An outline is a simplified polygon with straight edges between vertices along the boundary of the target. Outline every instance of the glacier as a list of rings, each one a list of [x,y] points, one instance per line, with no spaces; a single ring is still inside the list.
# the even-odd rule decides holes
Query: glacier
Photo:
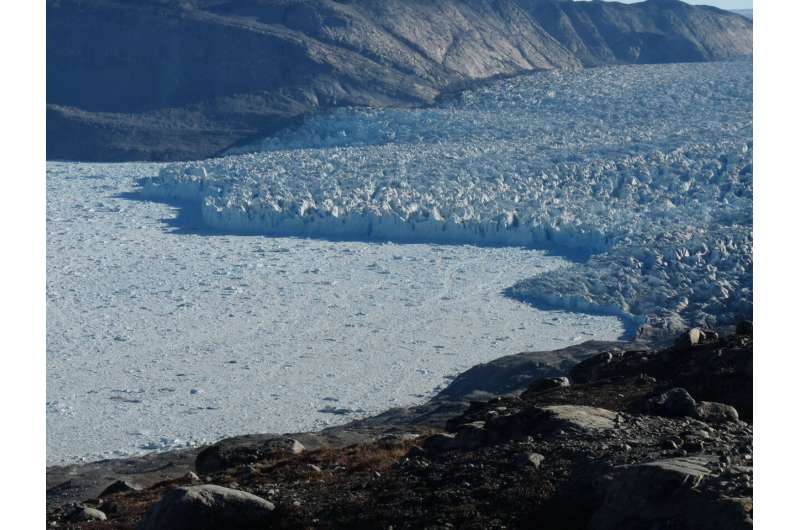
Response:
[[[214,159],[169,164],[156,175],[139,180],[142,195],[158,200],[177,199],[201,208],[203,223],[222,232],[369,241],[532,247],[575,257],[570,266],[519,281],[506,291],[510,296],[541,306],[620,316],[636,323],[642,336],[667,336],[692,325],[716,326],[752,316],[752,60],[713,63],[621,66],[543,72],[488,83],[421,109],[341,109],[311,118],[296,128]]]

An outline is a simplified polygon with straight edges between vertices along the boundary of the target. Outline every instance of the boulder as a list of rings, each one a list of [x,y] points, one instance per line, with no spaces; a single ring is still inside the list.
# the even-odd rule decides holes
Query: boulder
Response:
[[[700,401],[695,408],[696,417],[701,420],[710,423],[722,423],[732,421],[739,421],[739,416],[737,410],[732,406],[721,403]]]
[[[579,363],[569,371],[569,375],[571,379],[578,383],[586,383],[603,377],[604,373],[614,364],[615,356],[615,352],[602,352],[587,359]]]
[[[526,394],[547,391],[556,388],[565,388],[570,386],[570,382],[568,377],[560,376],[562,377],[553,377],[540,379],[532,383],[527,389]]]
[[[81,522],[104,521],[108,518],[105,513],[97,509],[81,505],[76,507],[66,515],[66,519],[71,522]]]
[[[123,480],[117,480],[111,484],[102,491],[99,496],[104,497],[110,495],[132,491],[137,491],[142,488]]]
[[[647,403],[647,411],[652,414],[667,417],[696,417],[696,402],[685,388],[673,388],[664,393],[650,399]]]
[[[537,453],[525,453],[520,456],[519,460],[519,464],[523,466],[529,466],[533,467],[537,469],[540,468],[545,459],[544,455]]]
[[[603,502],[592,518],[588,527],[592,530],[679,528],[686,530],[739,529],[752,528],[751,511],[747,512],[747,503],[702,493],[697,488],[710,474],[716,463],[715,457],[706,456],[667,459],[642,464],[616,467],[612,472],[610,480],[606,481]]]
[[[647,349],[633,349],[613,352],[609,351],[598,354],[581,362],[571,369],[569,373],[569,382],[581,384],[606,379],[615,379],[627,377],[634,377],[644,373],[652,352]]]
[[[494,418],[488,425],[488,429],[493,440],[524,440],[533,434],[551,435],[563,433],[588,433],[616,428],[621,417],[617,412],[591,406],[569,405],[550,405],[546,406],[532,406],[523,410],[518,413]]]
[[[280,436],[276,437],[244,436],[221,441],[205,449],[199,453],[195,461],[195,468],[199,474],[204,475],[211,474],[241,465],[251,464],[263,459],[289,455],[301,454],[306,449],[299,441],[292,438]]]
[[[596,407],[567,405],[554,405],[537,408],[542,412],[537,430],[553,431],[558,430],[568,431],[572,430],[587,431],[611,429],[615,427],[618,417],[618,413],[609,410]]]
[[[161,500],[148,511],[137,530],[226,530],[230,529],[245,530],[263,530],[270,524],[274,505],[268,501],[252,494],[215,485],[202,485],[175,489],[166,494]]]
[[[484,426],[483,422],[473,422],[460,426],[456,433],[439,433],[427,438],[423,446],[424,450],[434,452],[453,450],[474,450],[486,444],[489,438],[489,436]]]
[[[675,347],[681,349],[689,349],[702,343],[705,339],[705,332],[700,328],[695,327],[687,331],[676,340]]]

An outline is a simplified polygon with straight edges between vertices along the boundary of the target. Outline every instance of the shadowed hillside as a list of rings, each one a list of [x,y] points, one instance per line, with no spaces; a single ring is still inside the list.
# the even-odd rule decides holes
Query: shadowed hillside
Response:
[[[47,159],[118,160],[148,159],[163,160],[209,157],[235,145],[269,134],[315,110],[347,105],[370,106],[407,106],[428,104],[446,91],[457,90],[472,81],[542,69],[625,63],[651,63],[719,60],[752,53],[752,22],[738,15],[709,7],[690,6],[674,0],[653,0],[633,5],[545,0],[269,0],[49,0],[47,6]]]

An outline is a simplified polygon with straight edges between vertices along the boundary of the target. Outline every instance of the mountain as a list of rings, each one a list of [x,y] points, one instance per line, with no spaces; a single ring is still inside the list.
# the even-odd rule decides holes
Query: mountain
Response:
[[[476,81],[546,69],[634,63],[685,62],[719,60],[752,53],[752,22],[738,15],[711,7],[687,5],[676,0],[651,0],[637,4],[537,0],[47,0],[47,159],[110,160],[167,160],[204,158],[266,135],[298,121],[312,111],[340,106],[420,106]]]
[[[752,20],[753,18],[753,9],[739,9],[737,10],[731,10],[734,12],[748,18]]]

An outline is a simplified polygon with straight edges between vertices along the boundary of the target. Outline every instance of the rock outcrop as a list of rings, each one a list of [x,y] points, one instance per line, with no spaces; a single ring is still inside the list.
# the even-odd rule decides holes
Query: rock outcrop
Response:
[[[717,458],[706,456],[670,458],[636,465],[620,466],[613,470],[605,490],[605,497],[599,510],[592,518],[589,528],[593,530],[616,530],[622,528],[656,528],[668,522],[672,528],[712,529],[717,528],[748,528],[752,523],[752,500],[737,499],[722,497],[710,500],[703,495],[703,481],[712,476]]]
[[[276,131],[314,111],[346,105],[381,107],[423,105],[476,81],[543,69],[630,63],[684,62],[716,60],[752,54],[752,22],[744,17],[710,7],[691,6],[674,0],[651,0],[634,5],[548,0],[347,0],[267,0],[240,2],[220,0],[47,0],[47,159],[110,160],[167,160],[205,158]]]
[[[724,335],[705,333],[705,340],[692,346],[613,348],[590,357],[568,371],[568,379],[532,380],[525,390],[473,401],[468,406],[410,412],[390,426],[386,417],[376,423],[360,422],[340,429],[338,441],[319,433],[284,437],[254,436],[228,440],[204,450],[195,465],[208,471],[201,477],[177,476],[138,491],[125,489],[80,504],[82,512],[107,514],[103,528],[178,529],[271,528],[525,528],[590,530],[671,528],[678,530],[747,529],[753,526],[753,427],[738,418],[737,406],[745,410],[752,401],[752,336],[744,333]],[[75,509],[67,506],[49,512],[50,524],[70,523],[72,528],[94,528],[97,520],[74,516]],[[701,401],[711,395],[723,398],[721,402]],[[471,394],[462,379],[459,391]]]
[[[195,467],[198,473],[203,474],[218,472],[239,465],[247,464],[258,460],[283,454],[294,455],[302,453],[306,448],[297,440],[286,437],[269,437],[265,439],[258,436],[245,436],[234,439],[233,443],[224,440],[205,449],[199,453],[195,461]]]
[[[148,511],[142,523],[138,526],[138,530],[212,530],[228,528],[261,530],[268,527],[274,508],[272,503],[249,493],[214,485],[203,485],[175,489],[166,495]]]

